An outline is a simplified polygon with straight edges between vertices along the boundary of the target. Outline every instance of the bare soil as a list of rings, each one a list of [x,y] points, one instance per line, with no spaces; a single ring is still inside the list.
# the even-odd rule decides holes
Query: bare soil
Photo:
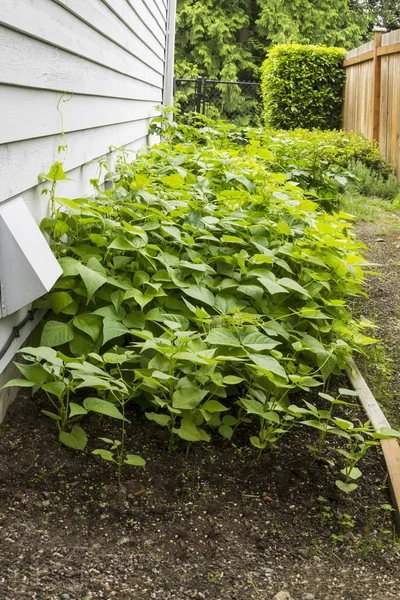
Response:
[[[128,440],[129,450],[142,454],[148,461],[145,469],[126,467],[121,488],[117,486],[113,466],[90,454],[98,435],[116,435],[111,424],[99,423],[96,415],[86,427],[92,441],[83,454],[58,445],[54,423],[39,413],[46,404],[21,392],[0,429],[0,600],[80,600],[84,598],[145,600],[271,600],[278,591],[288,591],[294,600],[399,600],[400,594],[398,545],[393,542],[393,525],[390,513],[381,507],[389,502],[382,456],[374,449],[363,464],[359,489],[346,496],[333,485],[338,471],[323,462],[313,462],[304,444],[315,442],[312,431],[290,433],[280,453],[266,454],[258,461],[253,450],[248,448],[247,433],[233,444],[221,438],[207,445],[194,445],[188,455],[179,446],[171,455],[167,451],[166,432],[134,413],[129,416],[133,423]]]

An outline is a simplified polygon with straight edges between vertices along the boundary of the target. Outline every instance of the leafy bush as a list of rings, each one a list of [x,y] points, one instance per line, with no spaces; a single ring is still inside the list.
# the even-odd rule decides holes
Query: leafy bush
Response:
[[[238,426],[248,428],[250,443],[260,451],[278,446],[280,438],[297,425],[318,429],[322,442],[329,433],[342,438],[348,446],[340,488],[350,492],[360,471],[354,466],[374,435],[368,425],[359,427],[337,415],[336,406],[344,402],[320,393],[320,402],[330,402],[329,411],[294,394],[320,386],[333,373],[340,373],[354,349],[374,341],[362,333],[371,323],[354,320],[347,307],[345,298],[362,293],[364,260],[345,213],[329,214],[320,209],[316,192],[302,187],[284,172],[277,172],[280,139],[275,148],[262,144],[264,134],[238,130],[227,124],[212,125],[203,119],[179,125],[159,116],[152,130],[163,129],[165,141],[139,154],[133,165],[122,157],[115,172],[108,175],[114,187],[89,199],[54,199],[59,208],[42,223],[63,268],[63,274],[49,295],[37,304],[50,310],[41,337],[42,348],[21,351],[30,364],[19,366],[28,386],[45,391],[53,410],[47,413],[59,424],[61,442],[74,448],[84,447],[88,438],[79,423],[88,412],[97,412],[121,421],[121,440],[101,438],[110,448],[94,450],[97,455],[116,464],[119,479],[123,464],[144,465],[142,457],[125,453],[124,442],[127,403],[137,403],[152,422],[168,430],[171,445],[176,436],[188,443],[208,440],[215,433],[231,440]],[[89,397],[79,401],[73,392],[86,389]],[[321,444],[309,448],[316,457],[320,454]]]
[[[269,170],[275,159],[259,139],[244,145],[244,134],[227,125],[217,129],[168,124],[167,141],[140,154],[134,165],[121,160],[111,179],[118,179],[113,188],[92,199],[56,199],[61,208],[41,226],[52,239],[64,273],[47,298],[39,306],[52,309],[43,330],[41,345],[57,348],[67,356],[85,357],[97,367],[116,373],[117,367],[149,418],[187,441],[207,440],[213,428],[229,438],[238,424],[257,418],[259,424],[258,435],[251,435],[251,443],[261,449],[274,443],[300,419],[287,400],[290,391],[318,386],[332,373],[342,369],[355,346],[372,341],[361,333],[365,324],[355,322],[346,308],[346,296],[361,293],[363,260],[345,214],[330,215],[320,210],[303,189],[284,174]],[[166,122],[161,116],[158,120],[164,128]]]
[[[340,130],[323,131],[317,130],[295,129],[297,130],[281,132],[282,137],[290,142],[290,149],[295,160],[299,155],[312,161],[318,154],[330,164],[336,164],[348,169],[351,163],[357,160],[385,179],[394,173],[394,167],[382,154],[377,143],[369,141],[361,134],[347,132]],[[273,131],[270,135],[275,136],[277,132]]]
[[[345,78],[345,70],[340,66],[345,54],[345,49],[331,47],[293,44],[281,44],[273,47],[269,53],[261,68],[261,87],[264,100],[265,114],[265,121],[268,126],[278,129],[294,129],[300,127],[326,129],[339,129],[341,122],[342,95]]]
[[[400,193],[400,180],[393,174],[391,174],[386,178],[379,174],[373,171],[362,162],[352,160],[349,166],[350,171],[354,174],[355,178],[353,185],[359,194],[369,197],[375,197],[392,200]]]

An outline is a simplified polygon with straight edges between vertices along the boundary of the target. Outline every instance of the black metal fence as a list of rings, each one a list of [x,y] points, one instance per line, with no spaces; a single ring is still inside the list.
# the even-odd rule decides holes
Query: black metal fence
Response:
[[[174,78],[174,89],[175,105],[183,113],[195,111],[214,119],[225,119],[239,126],[258,126],[262,124],[262,101],[259,82],[240,82],[213,80],[202,77],[195,79]]]

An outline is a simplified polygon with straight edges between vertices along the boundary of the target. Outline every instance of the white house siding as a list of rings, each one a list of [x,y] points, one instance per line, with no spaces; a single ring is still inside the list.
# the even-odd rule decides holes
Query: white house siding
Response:
[[[162,102],[165,89],[170,89],[172,73],[171,65],[165,63],[174,61],[167,38],[168,9],[173,10],[175,0],[0,0],[0,204],[21,195],[37,222],[47,213],[48,197],[41,194],[43,184],[37,185],[39,172],[47,172],[58,158],[61,128],[57,104],[64,92],[60,107],[69,151],[64,166],[68,179],[57,186],[57,195],[70,197],[87,195],[92,192],[89,180],[98,176],[100,156],[112,167],[115,157],[110,148],[124,147],[134,150],[148,143],[148,121],[155,112],[154,107]],[[28,307],[0,320],[0,350],[9,336],[13,326],[21,321],[27,312]],[[26,325],[0,362],[0,374],[29,334],[34,323]]]

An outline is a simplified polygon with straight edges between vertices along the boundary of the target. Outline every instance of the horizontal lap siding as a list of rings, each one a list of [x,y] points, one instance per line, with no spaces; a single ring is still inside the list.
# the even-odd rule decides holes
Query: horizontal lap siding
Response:
[[[57,184],[57,195],[69,197],[86,196],[93,192],[90,180],[99,177],[99,159],[114,169],[117,153],[110,150],[122,146],[134,152],[149,142],[148,129],[150,119],[156,112],[154,107],[162,102],[164,81],[167,5],[166,0],[20,0],[1,0],[0,8],[0,202],[5,202],[21,195],[38,223],[47,213],[48,196],[40,194],[46,184],[38,184],[38,173],[48,171],[53,163],[61,158],[57,151],[60,141],[60,116],[56,108],[59,102],[69,151],[64,166],[68,179]],[[0,347],[4,344],[13,326],[25,316],[26,309],[0,320]],[[28,325],[0,363],[1,372],[31,329]]]
[[[107,154],[110,148],[146,140],[149,120],[155,113],[155,106],[162,103],[167,9],[166,3],[159,0],[23,0],[4,0],[0,4],[0,178],[0,202],[28,191],[34,194],[39,172],[48,170],[53,162],[60,159],[57,150],[60,143],[60,116],[57,110],[58,100],[70,152],[64,168],[67,172]],[[38,202],[43,204],[45,197],[38,195]]]

